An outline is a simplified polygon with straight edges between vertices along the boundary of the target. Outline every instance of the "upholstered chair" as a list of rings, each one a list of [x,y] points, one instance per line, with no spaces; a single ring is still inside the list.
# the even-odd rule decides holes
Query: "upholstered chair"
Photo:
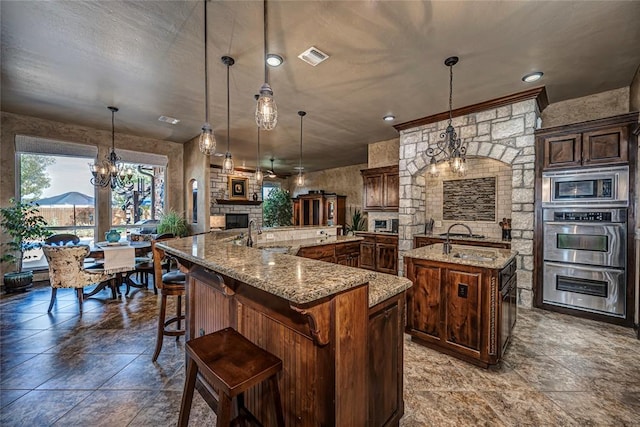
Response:
[[[85,245],[67,246],[59,246],[43,245],[43,251],[49,264],[49,278],[52,289],[51,300],[48,310],[50,313],[56,300],[57,288],[76,288],[79,305],[79,310],[82,314],[82,306],[84,297],[83,290],[85,286],[102,282],[113,279],[115,276],[96,269],[86,270],[83,267],[84,260],[90,252],[89,247]]]

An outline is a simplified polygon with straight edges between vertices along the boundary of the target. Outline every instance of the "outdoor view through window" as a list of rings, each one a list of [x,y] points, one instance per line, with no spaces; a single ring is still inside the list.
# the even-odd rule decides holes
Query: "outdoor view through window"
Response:
[[[24,153],[19,155],[21,200],[25,202],[35,202],[39,204],[39,210],[53,233],[68,233],[77,235],[85,245],[104,239],[95,235],[96,219],[96,191],[90,181],[91,175],[88,164],[94,160],[92,158]],[[162,214],[164,185],[164,167],[136,165],[129,165],[134,171],[134,185],[129,191],[117,190],[111,191],[111,225],[120,231],[123,239],[131,228],[140,227],[141,223],[156,219]],[[23,270],[46,268],[47,264],[41,249],[25,253]]]

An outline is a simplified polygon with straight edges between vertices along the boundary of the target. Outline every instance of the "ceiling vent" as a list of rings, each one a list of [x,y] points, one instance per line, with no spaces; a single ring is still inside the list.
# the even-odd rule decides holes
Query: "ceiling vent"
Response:
[[[298,54],[298,58],[311,65],[315,67],[322,62],[329,58],[329,56],[313,46],[308,49],[299,55]]]
[[[180,121],[181,120],[172,117],[161,115],[158,119],[158,121],[165,122],[174,125],[178,124]]]

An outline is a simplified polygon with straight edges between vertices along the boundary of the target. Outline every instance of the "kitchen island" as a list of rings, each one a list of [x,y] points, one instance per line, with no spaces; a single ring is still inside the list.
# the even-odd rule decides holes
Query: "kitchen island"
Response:
[[[499,362],[509,342],[516,319],[516,251],[501,249],[454,244],[449,254],[443,254],[443,244],[434,244],[404,252],[407,275],[414,286],[407,291],[407,320],[406,331],[414,341],[486,368]]]
[[[284,363],[279,379],[286,425],[396,426],[403,413],[402,387],[404,291],[412,284],[406,279],[235,244],[225,237],[211,233],[157,243],[158,247],[178,258],[182,270],[188,273],[187,292],[187,339],[231,326],[259,346],[281,358]],[[245,396],[246,406],[267,426],[275,425],[269,401],[263,401],[260,385]],[[207,394],[201,383],[199,389]]]

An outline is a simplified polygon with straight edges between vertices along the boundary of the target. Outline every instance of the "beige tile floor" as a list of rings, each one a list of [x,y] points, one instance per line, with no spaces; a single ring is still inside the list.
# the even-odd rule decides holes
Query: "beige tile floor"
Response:
[[[0,300],[0,426],[171,426],[176,424],[184,378],[183,342],[167,339],[157,363],[150,362],[154,344],[158,299],[151,291],[137,290],[115,302],[106,291],[86,301],[84,314],[79,316],[72,291],[62,290],[52,314],[46,315],[51,290],[46,285],[26,293],[2,296]],[[640,426],[640,342],[634,336],[633,330],[539,310],[520,310],[513,340],[501,367],[484,370],[413,343],[407,337],[405,347],[405,414],[401,426]],[[190,425],[211,425],[215,416],[197,393]]]

